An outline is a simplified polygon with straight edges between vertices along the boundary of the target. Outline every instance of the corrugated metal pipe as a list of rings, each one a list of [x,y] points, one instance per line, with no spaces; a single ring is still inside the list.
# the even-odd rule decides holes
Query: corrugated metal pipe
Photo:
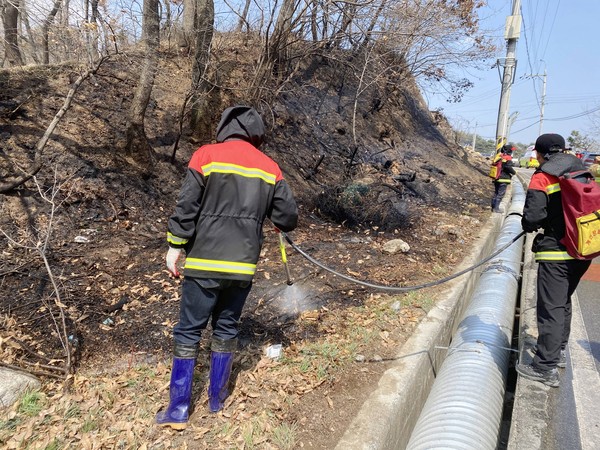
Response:
[[[496,449],[498,445],[509,360],[515,310],[521,266],[524,238],[521,238],[485,266],[474,290],[472,298],[456,331],[453,336],[446,356],[410,438],[407,449]],[[512,183],[512,202],[494,247],[498,249],[521,231],[521,218],[525,197],[523,186],[516,181]]]

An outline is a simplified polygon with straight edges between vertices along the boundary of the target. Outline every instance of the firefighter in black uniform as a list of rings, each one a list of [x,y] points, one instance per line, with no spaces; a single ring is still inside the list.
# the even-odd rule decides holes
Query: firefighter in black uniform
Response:
[[[554,387],[559,387],[559,379],[557,367],[566,367],[566,349],[570,332],[572,307],[571,298],[580,280],[590,265],[591,260],[580,260],[572,258],[560,242],[565,234],[565,225],[558,177],[568,172],[584,170],[582,162],[576,156],[564,153],[565,141],[563,137],[557,134],[543,134],[536,140],[535,148],[540,166],[533,174],[528,187],[522,220],[523,229],[527,232],[534,232],[541,228],[544,230],[536,236],[532,247],[538,267],[537,278],[537,315],[538,337],[536,352],[531,365],[519,364],[516,369],[521,376]]]
[[[192,156],[174,213],[169,219],[167,237],[169,248],[166,258],[168,270],[175,276],[179,276],[177,261],[187,254],[184,267],[179,321],[173,331],[174,342],[173,361],[170,386],[170,404],[156,416],[157,423],[176,429],[184,429],[187,424],[191,399],[193,373],[201,334],[211,319],[212,333],[210,370],[208,394],[210,412],[220,411],[228,394],[227,385],[231,371],[234,352],[237,346],[238,324],[244,304],[251,288],[263,240],[263,222],[267,216],[279,230],[288,232],[296,228],[298,215],[296,203],[278,165],[258,149],[264,140],[265,132],[263,121],[255,109],[245,106],[235,106],[225,110],[217,129],[216,143],[200,147]]]
[[[506,192],[508,186],[511,182],[512,176],[516,174],[516,172],[513,167],[512,156],[514,148],[511,145],[507,144],[502,147],[501,152],[502,166],[500,175],[498,179],[494,180],[494,194],[491,203],[492,212],[501,213],[500,205]]]

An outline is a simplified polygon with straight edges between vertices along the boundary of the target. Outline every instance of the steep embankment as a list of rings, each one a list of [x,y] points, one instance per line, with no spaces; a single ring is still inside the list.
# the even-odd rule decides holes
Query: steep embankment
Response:
[[[154,167],[140,167],[123,153],[124,130],[141,60],[135,54],[113,57],[76,93],[73,103],[41,155],[43,166],[36,179],[1,197],[0,227],[11,239],[1,236],[0,283],[2,291],[0,341],[3,362],[23,367],[43,360],[46,366],[64,364],[58,306],[63,308],[78,371],[72,386],[77,395],[56,394],[34,418],[19,413],[9,427],[0,425],[0,441],[32,439],[32,433],[59,438],[66,447],[93,440],[109,447],[121,445],[176,448],[197,438],[198,448],[233,448],[249,440],[283,448],[331,448],[385,366],[436,298],[435,291],[392,297],[375,293],[326,274],[290,251],[290,262],[296,283],[291,298],[278,254],[277,241],[268,226],[260,266],[242,318],[239,355],[236,359],[235,384],[224,417],[204,413],[205,389],[200,381],[190,434],[168,436],[147,424],[166,397],[167,366],[171,347],[170,333],[176,320],[180,283],[164,271],[165,223],[173,207],[188,158],[201,142],[184,135],[177,150],[175,165],[170,162],[178,130],[178,115],[190,82],[190,59],[164,53],[147,115],[146,131],[157,156]],[[381,284],[412,284],[441,277],[461,259],[482,217],[488,214],[489,184],[474,157],[446,139],[424,107],[413,82],[404,78],[384,82],[375,76],[365,85],[351,65],[318,58],[307,58],[272,102],[256,102],[270,131],[265,151],[279,162],[300,202],[301,224],[292,237],[317,259],[344,273]],[[0,183],[32,164],[36,144],[60,107],[79,70],[66,65],[0,71]],[[214,47],[219,81],[211,92],[214,124],[223,108],[242,101],[255,60],[250,42],[231,42],[219,35]],[[62,301],[55,305],[52,282],[34,246],[50,234],[46,255]],[[382,246],[396,236],[411,244],[409,253],[391,255]],[[264,358],[264,346],[283,343],[285,358],[277,363]],[[197,379],[205,379],[207,342],[203,339]],[[354,362],[360,354],[379,363],[363,365]]]

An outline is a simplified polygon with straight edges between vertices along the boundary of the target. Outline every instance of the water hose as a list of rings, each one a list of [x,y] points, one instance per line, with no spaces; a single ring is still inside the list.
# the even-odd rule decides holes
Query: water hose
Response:
[[[407,286],[388,286],[376,284],[354,278],[333,270],[309,255],[296,245],[286,233],[279,231],[280,242],[280,246],[282,250],[282,258],[287,271],[288,281],[288,285],[292,285],[287,262],[285,255],[285,250],[283,246],[283,238],[285,238],[292,248],[313,264],[331,273],[348,281],[368,287],[380,290],[398,292],[406,292],[436,286],[449,281],[473,270],[481,266],[491,260],[521,238],[526,232],[522,231],[499,249],[487,257],[475,264],[454,274],[435,281],[424,283],[419,285]]]
[[[279,237],[280,248],[282,261],[284,265],[286,273],[287,281],[287,285],[289,286],[293,285],[293,281],[292,280],[290,271],[289,266],[287,261],[287,257],[285,247],[285,243],[283,237],[284,232],[278,231]]]

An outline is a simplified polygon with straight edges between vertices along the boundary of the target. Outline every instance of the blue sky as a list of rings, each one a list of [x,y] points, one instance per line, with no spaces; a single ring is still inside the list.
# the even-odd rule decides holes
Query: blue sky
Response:
[[[591,133],[590,111],[597,109],[596,116],[600,116],[600,0],[521,0],[523,23],[520,37],[517,43],[517,65],[515,82],[511,89],[510,114],[518,112],[517,118],[511,127],[509,141],[526,144],[533,143],[539,133],[540,104],[542,95],[542,77],[525,78],[526,75],[541,75],[547,70],[547,81],[542,133],[555,132],[567,138],[573,129],[595,138]],[[463,74],[476,84],[464,97],[461,103],[448,103],[439,96],[424,94],[431,110],[441,107],[454,127],[471,133],[475,131],[484,138],[495,139],[501,85],[498,68],[490,68],[496,60],[489,62],[484,70],[471,72]],[[506,55],[506,42],[503,38],[506,17],[511,14],[513,0],[489,0],[487,6],[481,9],[479,14],[483,28],[487,29],[498,44],[499,49],[498,58]]]

